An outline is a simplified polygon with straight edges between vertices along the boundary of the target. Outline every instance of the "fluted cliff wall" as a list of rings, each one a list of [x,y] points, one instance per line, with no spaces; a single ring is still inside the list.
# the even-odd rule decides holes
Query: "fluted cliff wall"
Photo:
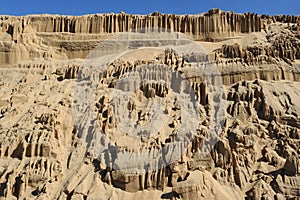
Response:
[[[220,48],[215,48],[213,52],[206,52],[211,55],[211,61],[215,62],[220,66],[227,66],[225,72],[230,65],[234,65],[239,73],[234,75],[232,67],[230,67],[230,72],[224,74],[224,78],[228,74],[231,76],[241,76],[240,69],[254,77],[253,70],[242,69],[244,65],[249,65],[258,66],[274,64],[279,66],[278,62],[282,60],[291,66],[296,64],[299,68],[298,62],[300,55],[299,29],[300,17],[284,15],[278,16],[259,15],[251,13],[240,14],[236,14],[232,12],[224,12],[218,9],[212,9],[206,13],[194,15],[185,15],[161,14],[157,12],[147,15],[132,15],[124,13],[114,14],[101,14],[78,16],[44,15],[12,16],[0,16],[0,67],[39,68],[49,68],[53,65],[57,65],[57,60],[62,61],[74,59],[85,59],[94,48],[102,41],[110,37],[114,33],[138,29],[148,29],[153,27],[158,29],[184,33],[192,37],[194,40],[215,42],[238,38],[244,35],[255,34],[263,34],[257,37],[265,37],[265,42],[259,41],[248,46],[238,45],[230,43],[220,47],[223,44],[218,44]],[[293,71],[293,78],[288,80],[298,80],[298,70],[296,74],[294,67],[284,72],[278,66],[276,72],[276,77],[282,77],[287,78],[287,76],[282,74],[289,74],[289,71]],[[276,22],[284,24],[280,29],[276,30],[271,26]],[[229,77],[224,79],[236,81],[225,81],[225,83],[231,84],[237,81],[236,78]],[[266,76],[255,75],[256,79],[257,78]],[[69,66],[69,64],[61,64],[64,66]],[[255,42],[256,39],[249,38]],[[265,66],[263,70],[267,70]]]
[[[0,199],[100,199],[193,199],[298,199],[300,192],[300,128],[300,100],[300,22],[298,16],[274,16],[248,14],[236,14],[215,9],[204,14],[184,16],[154,13],[150,15],[106,14],[79,16],[35,15],[22,17],[0,16]],[[202,41],[196,42],[208,53],[203,55],[179,55],[175,49],[169,49],[141,48],[115,58],[94,83],[99,83],[90,107],[97,115],[96,120],[104,134],[92,130],[85,135],[78,129],[75,109],[84,104],[90,95],[78,87],[89,74],[79,70],[88,55],[99,43],[117,32],[144,27],[156,27],[182,32]],[[135,170],[117,171],[118,167],[130,169],[132,159],[123,159],[128,155],[140,156],[145,153],[159,149],[176,156],[176,152],[171,145],[179,139],[178,132],[187,118],[184,113],[193,109],[185,110],[185,102],[176,101],[176,91],[167,85],[165,80],[181,80],[178,76],[164,78],[169,71],[160,70],[161,65],[184,74],[198,102],[200,119],[194,137],[185,148],[180,146],[178,159],[167,166],[159,164],[167,162],[167,155],[153,166],[153,172],[147,164],[138,174]],[[215,89],[208,86],[193,67],[195,59],[205,69],[217,68],[221,74],[226,103],[222,131],[211,152],[202,157],[205,141],[210,135],[213,116],[218,117],[212,111],[222,112],[222,106],[212,104],[219,99]],[[125,134],[118,120],[129,113],[134,126],[154,125],[155,129],[162,127],[157,134],[150,131]],[[85,138],[94,139],[88,144],[100,144],[109,147],[96,158],[87,149]],[[125,88],[133,92],[125,105],[120,104]],[[160,105],[163,114],[156,118],[151,106]],[[178,93],[188,94],[189,88],[179,82]],[[139,87],[135,87],[138,77],[146,78]],[[219,76],[214,76],[212,71],[211,80],[219,83]],[[92,124],[88,123],[83,126],[93,130]],[[111,108],[115,105],[120,108],[114,112]],[[115,39],[119,48],[123,43]],[[189,140],[190,136],[186,134],[183,140]],[[144,71],[145,63],[151,67]],[[123,85],[128,79],[134,80]],[[115,47],[111,41],[109,48]]]
[[[256,32],[261,30],[261,18],[256,14],[251,13],[243,14],[236,14],[232,12],[223,12],[218,9],[214,9],[204,14],[192,15],[181,15],[153,13],[148,15],[132,15],[123,13],[115,14],[102,14],[79,16],[42,15],[31,15],[22,17],[6,16],[0,16],[0,31],[9,33],[12,37],[13,40],[17,40],[20,33],[31,31],[38,32],[59,32],[100,34],[105,33],[113,33],[137,29],[156,27],[189,34],[198,40],[217,38],[221,38],[231,36],[237,33],[243,33]]]

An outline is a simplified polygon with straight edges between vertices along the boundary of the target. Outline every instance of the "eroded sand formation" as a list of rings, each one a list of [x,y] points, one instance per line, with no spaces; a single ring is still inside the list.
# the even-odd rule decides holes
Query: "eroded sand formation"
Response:
[[[203,14],[180,16],[156,13],[146,15],[111,14],[78,16],[38,15],[20,17],[0,16],[0,192],[0,198],[7,199],[29,198],[50,199],[236,199],[297,199],[300,195],[299,167],[300,163],[300,106],[299,102],[300,84],[300,18],[296,16],[260,16],[253,14],[236,14],[215,9]],[[107,92],[113,84],[113,80],[117,80],[135,65],[154,62],[165,65],[186,75],[197,97],[201,112],[201,118],[196,136],[178,160],[167,167],[138,174],[115,170],[113,166],[114,158],[113,151],[106,152],[104,161],[88,153],[84,140],[79,138],[72,109],[74,96],[73,89],[79,70],[88,54],[102,41],[111,37],[114,33],[145,27],[158,27],[181,32],[196,40],[207,52],[207,56],[203,57],[202,62],[216,66],[221,74],[227,100],[225,124],[217,142],[210,153],[203,157],[198,156],[210,123],[210,92],[201,78],[188,73],[190,62],[171,50],[161,51],[142,50],[136,61],[126,60],[130,56],[114,61],[101,80],[107,87],[102,91]],[[139,88],[127,109],[134,115],[134,119],[140,123],[147,123],[147,115],[141,107],[145,101],[155,99],[167,99],[166,110],[171,117],[165,130],[174,130],[180,126],[181,121],[178,116],[181,107],[174,100],[172,94],[164,84],[154,83]],[[174,141],[174,135],[162,135],[152,140],[141,136],[142,149],[137,150],[136,141],[130,141],[131,145],[125,144],[122,135],[115,135],[118,125],[108,107],[109,97],[106,93],[95,102],[95,109],[99,113],[98,121],[103,131],[121,148],[127,145],[124,151],[140,151],[144,149],[160,147]]]

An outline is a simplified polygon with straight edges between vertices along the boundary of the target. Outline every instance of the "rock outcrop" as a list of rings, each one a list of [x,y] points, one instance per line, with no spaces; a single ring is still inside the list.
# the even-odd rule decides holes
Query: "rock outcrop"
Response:
[[[260,16],[252,13],[238,14],[213,9],[204,14],[194,15],[178,15],[154,13],[148,15],[110,14],[101,14],[81,16],[31,15],[22,17],[0,16],[0,198],[10,199],[200,199],[298,199],[300,192],[299,168],[300,162],[300,105],[298,100],[300,91],[300,61],[299,16]],[[207,53],[202,55],[181,55],[174,49],[156,49],[138,48],[132,53],[125,54],[110,62],[105,71],[90,77],[80,70],[87,56],[97,45],[115,33],[141,28],[145,30],[152,27],[181,32],[195,39]],[[209,152],[203,156],[201,151],[210,133],[209,128],[212,123],[212,111],[219,108],[212,95],[214,91],[192,66],[196,59],[207,70],[213,67],[217,69],[223,82],[222,87],[226,101],[224,119],[221,133]],[[97,77],[97,93],[92,101],[92,109],[96,114],[96,120],[84,124],[88,134],[81,133],[75,117],[76,97],[75,84],[80,84],[79,77],[84,81]],[[188,133],[183,138],[185,142],[176,153],[173,146],[165,147],[181,139],[178,130],[186,119],[182,119],[184,109],[165,80],[172,80],[178,93],[192,93],[198,116],[196,133]],[[132,156],[150,152],[181,154],[169,164],[166,156],[149,166],[141,162],[142,169],[121,170],[132,165]],[[119,117],[128,114],[137,127],[154,122],[150,130],[137,132],[137,137],[132,137],[122,129]],[[133,91],[125,106],[119,106],[117,116],[113,109],[122,99],[120,95],[129,91]],[[163,106],[160,117],[150,117],[156,115],[147,106],[157,103]],[[106,150],[95,156],[89,149],[98,145],[107,146]],[[142,74],[142,80],[151,78],[158,81],[143,82],[137,87],[134,82],[138,80],[135,74]],[[93,131],[93,123],[97,123],[102,137]],[[186,78],[188,85],[181,83],[179,74]],[[168,68],[163,75],[159,73],[163,66]],[[119,89],[118,93],[111,93],[114,88]],[[149,67],[147,74],[143,70],[145,66]],[[85,92],[81,98],[90,98]],[[221,81],[212,76],[213,81]],[[170,71],[180,72],[174,75]]]

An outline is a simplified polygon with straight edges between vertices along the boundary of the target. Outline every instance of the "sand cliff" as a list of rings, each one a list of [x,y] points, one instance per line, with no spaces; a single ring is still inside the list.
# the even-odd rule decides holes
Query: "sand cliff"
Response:
[[[299,94],[300,90],[300,39],[299,16],[274,16],[258,15],[250,13],[238,14],[214,9],[200,15],[180,15],[153,13],[148,15],[112,14],[100,14],[80,16],[40,15],[17,16],[0,16],[0,198],[8,199],[159,199],[298,199],[300,194],[299,166],[300,116]],[[224,87],[226,103],[226,118],[217,142],[205,157],[198,157],[210,123],[212,106],[211,92],[205,82],[191,71],[192,59],[188,59],[172,50],[159,51],[141,49],[135,56],[137,60],[131,60],[131,54],[124,55],[121,60],[113,61],[106,72],[100,75],[102,96],[97,97],[94,108],[97,113],[97,118],[102,130],[122,151],[131,152],[159,148],[177,140],[174,134],[163,136],[170,130],[176,130],[183,122],[178,116],[183,107],[177,104],[173,95],[164,83],[158,82],[142,85],[136,92],[127,109],[140,124],[149,122],[143,106],[146,102],[167,99],[165,112],[171,117],[158,138],[148,138],[140,137],[140,141],[131,140],[126,143],[126,136],[118,127],[117,119],[110,110],[110,89],[130,70],[137,72],[136,66],[147,64],[163,65],[185,74],[196,97],[201,115],[197,132],[178,160],[167,166],[159,169],[137,174],[117,170],[113,167],[119,160],[114,157],[115,149],[109,149],[99,157],[89,154],[84,140],[79,137],[72,108],[74,104],[74,85],[79,76],[84,76],[83,72],[78,74],[89,53],[102,42],[120,32],[141,29],[149,30],[153,26],[163,31],[180,32],[195,40],[205,51],[205,56],[198,59],[204,65],[213,66],[219,71]],[[98,138],[92,133],[84,137]],[[135,146],[138,142],[142,146]]]

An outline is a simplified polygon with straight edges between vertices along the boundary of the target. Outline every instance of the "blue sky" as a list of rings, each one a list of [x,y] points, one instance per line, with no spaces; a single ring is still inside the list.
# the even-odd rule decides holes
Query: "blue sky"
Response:
[[[163,13],[188,14],[188,13],[192,14],[205,12],[212,8],[220,8],[226,11],[233,11],[238,13],[251,12],[261,14],[265,13],[270,15],[279,14],[300,15],[300,0],[205,0],[207,1],[201,0],[47,0],[1,0],[0,5],[0,15],[15,15],[38,14],[46,13],[53,14],[75,15],[79,15],[95,13],[106,13],[111,12],[118,13],[121,11],[132,14],[147,14],[156,11]]]

